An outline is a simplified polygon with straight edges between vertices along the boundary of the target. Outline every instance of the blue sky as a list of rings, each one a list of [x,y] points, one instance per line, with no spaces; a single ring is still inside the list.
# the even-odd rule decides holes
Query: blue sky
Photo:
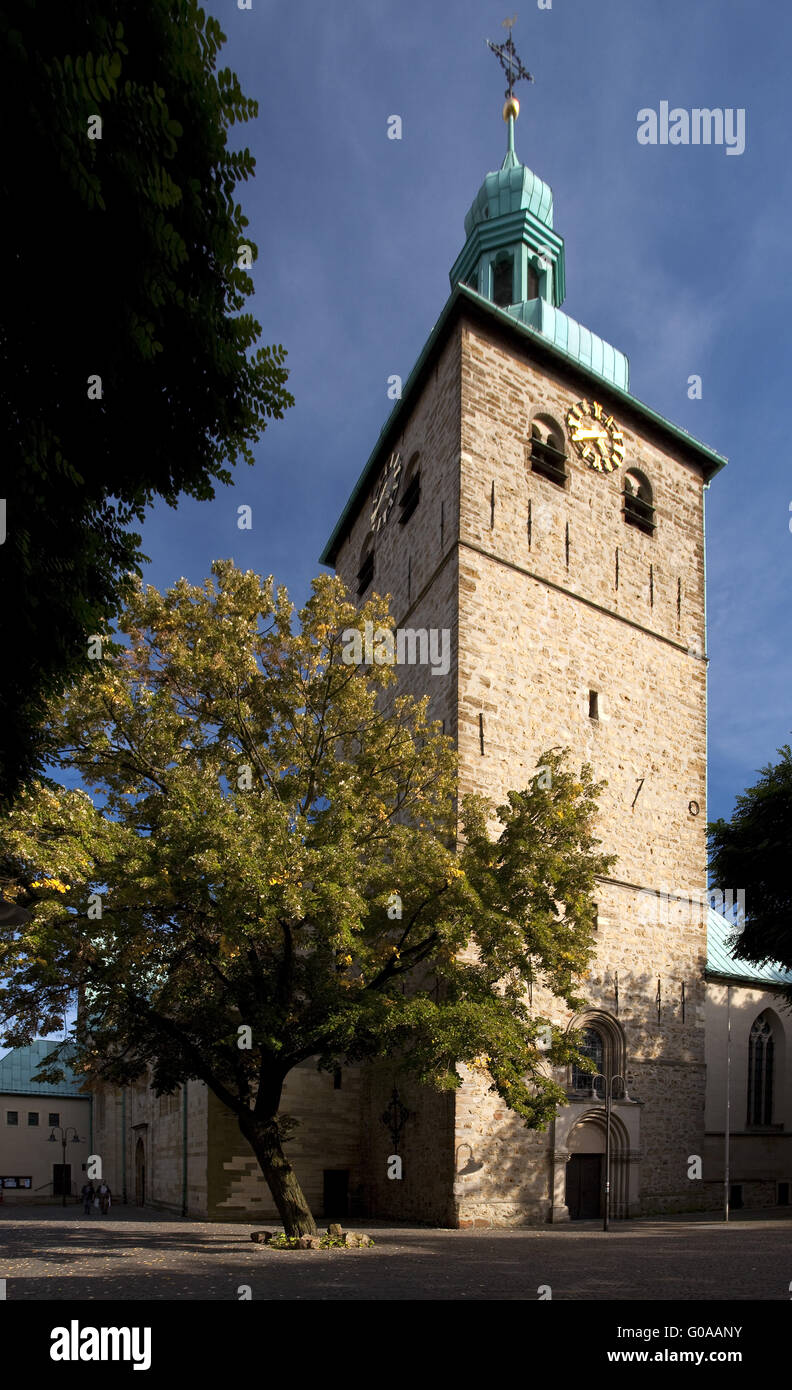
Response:
[[[787,446],[792,281],[785,272],[790,208],[792,9],[742,0],[553,0],[549,10],[523,0],[514,31],[518,50],[537,81],[520,89],[517,154],[554,188],[556,229],[566,238],[568,312],[629,355],[633,393],[730,459],[707,499],[710,671],[710,817],[730,814],[735,796],[790,735],[789,581],[792,544]],[[214,502],[155,507],[145,527],[146,579],[163,588],[181,575],[200,583],[215,557],[225,556],[285,583],[297,603],[305,599],[318,556],[388,414],[387,377],[408,374],[449,292],[448,271],[464,241],[463,217],[486,172],[499,166],[504,151],[503,76],[484,39],[503,40],[501,21],[514,10],[482,0],[385,3],[381,0],[281,0],[240,11],[235,0],[210,0],[228,38],[222,58],[261,107],[240,138],[257,156],[257,176],[240,194],[258,250],[253,307],[268,340],[286,345],[296,406],[261,437],[255,469],[239,468],[233,489],[220,489]],[[636,112],[664,101],[679,107],[745,108],[746,150],[729,157],[723,147],[638,145]],[[703,399],[689,401],[686,380],[694,372],[703,378]],[[252,530],[237,530],[237,506],[253,506]],[[403,140],[387,139],[387,117],[402,116]]]

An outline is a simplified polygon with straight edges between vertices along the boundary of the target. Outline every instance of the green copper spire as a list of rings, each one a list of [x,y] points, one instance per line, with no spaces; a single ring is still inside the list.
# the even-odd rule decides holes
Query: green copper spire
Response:
[[[564,251],[563,240],[553,229],[553,200],[551,188],[519,161],[515,147],[515,121],[519,112],[519,104],[513,96],[505,103],[503,115],[508,125],[507,150],[500,168],[486,176],[465,218],[466,243],[451,271],[452,286],[461,280],[505,309],[542,297],[557,306],[563,302],[565,291]]]
[[[502,116],[507,125],[507,149],[500,169],[487,174],[465,218],[466,241],[450,272],[451,288],[460,282],[545,337],[587,367],[623,388],[628,390],[628,358],[559,310],[566,296],[564,239],[553,229],[553,197],[551,188],[519,160],[515,147],[515,123],[521,107],[512,90],[515,80],[534,80],[517,58],[510,32],[507,44],[488,46],[497,54],[509,81]]]

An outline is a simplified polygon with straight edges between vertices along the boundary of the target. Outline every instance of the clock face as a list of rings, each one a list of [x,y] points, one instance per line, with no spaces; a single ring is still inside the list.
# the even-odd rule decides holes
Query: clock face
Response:
[[[607,414],[599,402],[583,399],[568,411],[567,422],[570,438],[581,458],[598,471],[611,472],[624,461],[625,451],[623,435],[612,416]]]
[[[387,520],[397,494],[402,465],[400,453],[394,451],[388,460],[376,489],[372,506],[371,519],[371,530],[378,533]]]

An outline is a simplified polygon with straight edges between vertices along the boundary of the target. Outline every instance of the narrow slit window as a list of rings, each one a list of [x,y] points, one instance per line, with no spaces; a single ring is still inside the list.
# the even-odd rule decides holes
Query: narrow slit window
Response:
[[[594,720],[599,720],[599,693],[595,690],[589,689],[589,717]]]

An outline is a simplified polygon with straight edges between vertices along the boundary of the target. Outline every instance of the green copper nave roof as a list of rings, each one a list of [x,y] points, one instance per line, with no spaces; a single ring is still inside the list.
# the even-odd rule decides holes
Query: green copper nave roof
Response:
[[[694,455],[702,469],[707,483],[726,464],[727,459],[653,410],[626,390],[610,382],[606,382],[577,356],[570,354],[546,337],[459,282],[447,300],[403,388],[402,396],[395,404],[384,425],[338,521],[320,556],[320,563],[333,566],[339,548],[352,524],[380,466],[385,448],[400,432],[401,421],[407,419],[425,370],[457,313],[469,308],[499,323],[516,336],[532,344],[538,353],[545,353],[550,361],[574,370],[592,386],[606,387],[607,395],[621,402],[664,435],[670,444],[681,444]]]
[[[70,1098],[85,1098],[87,1093],[82,1091],[83,1080],[73,1072],[69,1064],[70,1053],[68,1049],[61,1056],[56,1056],[59,1046],[56,1041],[36,1040],[28,1045],[13,1049],[0,1059],[0,1093]],[[59,1082],[40,1081],[35,1079],[38,1067],[50,1058],[53,1065],[57,1060],[63,1071],[63,1079]]]
[[[707,955],[706,970],[709,974],[759,986],[770,985],[792,987],[792,971],[776,963],[768,962],[758,966],[748,961],[740,960],[731,953],[736,937],[736,926],[709,906],[707,917]]]

